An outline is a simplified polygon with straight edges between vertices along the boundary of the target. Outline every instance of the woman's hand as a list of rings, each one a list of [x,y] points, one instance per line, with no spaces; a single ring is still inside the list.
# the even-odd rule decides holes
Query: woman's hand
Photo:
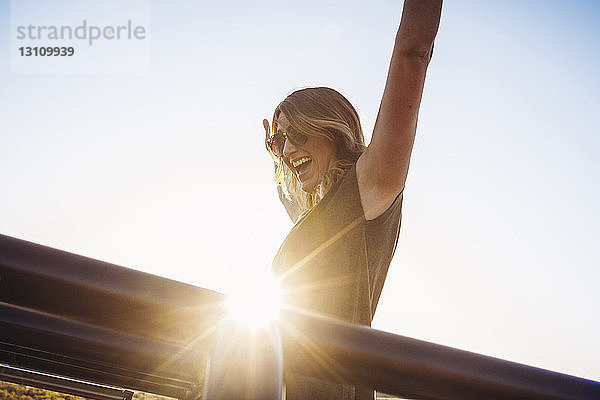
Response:
[[[267,142],[271,135],[270,134],[270,125],[268,120],[267,119],[263,119],[263,126],[265,130],[266,137],[265,138],[265,146]]]

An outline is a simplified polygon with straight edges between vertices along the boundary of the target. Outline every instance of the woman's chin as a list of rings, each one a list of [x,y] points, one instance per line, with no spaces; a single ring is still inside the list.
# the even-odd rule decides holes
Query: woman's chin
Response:
[[[301,190],[308,193],[314,193],[315,190],[317,185],[311,180],[306,180],[308,181],[301,181]]]

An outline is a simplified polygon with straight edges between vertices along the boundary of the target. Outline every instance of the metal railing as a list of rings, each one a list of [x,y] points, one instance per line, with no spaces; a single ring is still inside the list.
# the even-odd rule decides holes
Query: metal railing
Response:
[[[286,374],[304,374],[326,380],[347,383],[409,398],[428,399],[600,399],[600,383],[380,331],[289,310],[283,311],[280,323],[252,339],[252,344],[261,343],[260,351],[249,358],[257,364],[249,367],[239,362],[249,340],[230,336],[223,305],[224,297],[219,293],[13,238],[0,235],[0,363],[37,374],[35,379],[41,379],[48,374],[67,378],[58,385],[65,391],[70,379],[188,399],[201,397],[203,389],[206,398],[274,398],[280,391],[284,365]],[[241,379],[249,369],[253,371],[252,379]],[[237,386],[237,392],[214,389]]]
[[[12,367],[4,365],[0,365],[0,380],[28,386],[38,387],[44,389],[56,392],[64,392],[78,396],[99,400],[131,400],[133,395],[131,391],[78,381],[77,380],[54,376]]]

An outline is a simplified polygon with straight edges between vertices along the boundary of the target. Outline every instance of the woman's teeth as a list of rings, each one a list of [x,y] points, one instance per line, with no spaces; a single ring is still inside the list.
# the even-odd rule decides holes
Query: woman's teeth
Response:
[[[300,159],[296,160],[292,162],[292,164],[294,168],[298,168],[299,166],[304,164],[309,161],[311,161],[312,160],[308,157],[303,157]]]

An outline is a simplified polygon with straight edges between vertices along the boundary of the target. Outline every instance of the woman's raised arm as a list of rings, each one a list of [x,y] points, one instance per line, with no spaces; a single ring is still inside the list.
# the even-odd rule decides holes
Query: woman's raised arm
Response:
[[[442,0],[405,0],[400,26],[397,33],[385,88],[370,144],[357,163],[357,175],[362,205],[367,219],[373,219],[382,214],[391,204],[404,187],[416,130],[418,114],[427,68],[432,54],[434,40],[439,26],[442,4]]]

